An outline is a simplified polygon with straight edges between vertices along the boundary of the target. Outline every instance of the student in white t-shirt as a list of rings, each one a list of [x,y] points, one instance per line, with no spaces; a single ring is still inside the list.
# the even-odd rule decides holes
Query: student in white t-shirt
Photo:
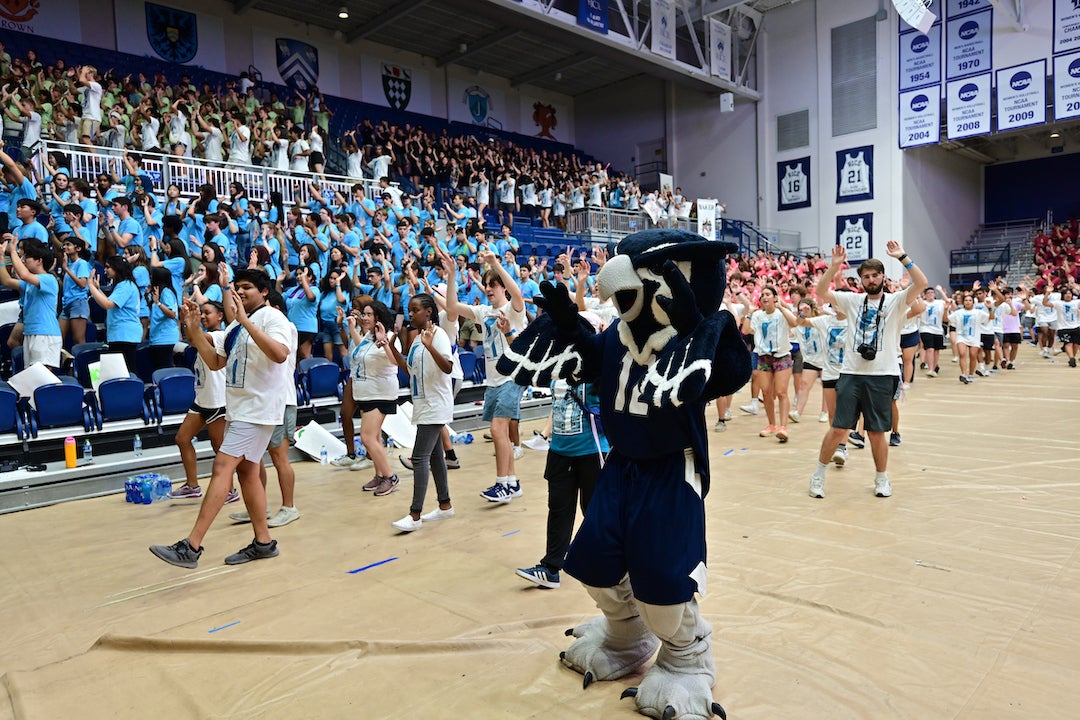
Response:
[[[976,304],[974,296],[971,292],[964,292],[961,297],[962,307],[949,314],[948,319],[956,333],[956,344],[960,368],[960,381],[966,384],[974,382],[974,374],[979,363],[982,347],[980,328],[990,319],[990,311],[984,306]]]
[[[748,324],[754,337],[754,351],[759,359],[754,371],[758,375],[763,395],[768,424],[758,435],[762,437],[776,436],[781,443],[787,442],[789,436],[786,424],[790,410],[788,390],[791,381],[792,367],[790,329],[797,324],[797,319],[783,304],[774,287],[768,286],[762,289],[759,299],[760,308],[752,313]]]
[[[169,546],[151,546],[150,551],[165,562],[185,568],[196,568],[203,550],[202,540],[224,504],[231,476],[237,474],[255,537],[251,544],[224,559],[230,565],[278,556],[277,542],[270,538],[266,515],[266,494],[259,477],[260,463],[276,427],[283,422],[288,396],[288,385],[293,382],[287,358],[296,350],[292,325],[284,314],[266,303],[272,281],[263,270],[244,269],[236,272],[233,284],[224,295],[225,316],[235,318],[226,329],[223,341],[219,346],[211,345],[205,333],[194,332],[190,338],[209,368],[213,370],[225,369],[226,426],[222,443],[215,458],[210,482],[193,529],[188,536]],[[187,313],[198,312],[191,300],[184,302]]]

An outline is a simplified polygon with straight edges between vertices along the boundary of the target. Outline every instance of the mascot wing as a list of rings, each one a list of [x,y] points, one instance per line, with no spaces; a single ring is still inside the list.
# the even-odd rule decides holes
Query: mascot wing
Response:
[[[546,387],[556,378],[576,383],[591,379],[587,359],[590,355],[590,341],[597,337],[587,320],[579,317],[577,331],[572,338],[567,338],[565,333],[560,332],[548,314],[540,316],[525,329],[510,346],[496,364],[499,372],[508,376],[518,385]]]

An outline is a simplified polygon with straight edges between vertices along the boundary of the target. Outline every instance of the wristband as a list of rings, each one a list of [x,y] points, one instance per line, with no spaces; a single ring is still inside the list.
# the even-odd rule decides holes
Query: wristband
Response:
[[[914,265],[914,262],[909,260],[910,261],[903,265],[905,268],[910,270]]]

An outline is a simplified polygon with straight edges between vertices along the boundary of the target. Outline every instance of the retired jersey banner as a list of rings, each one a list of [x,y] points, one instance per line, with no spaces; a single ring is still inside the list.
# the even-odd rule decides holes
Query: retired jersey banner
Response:
[[[1074,0],[1054,0],[1053,35],[1053,54],[1080,49],[1080,4]]]
[[[990,71],[992,67],[992,35],[993,9],[987,9],[946,23],[946,79],[951,80]]]
[[[836,152],[837,184],[836,203],[861,201],[873,199],[873,174],[874,152],[873,146],[864,146]]]
[[[863,213],[854,215],[840,216],[836,217],[836,244],[842,245],[846,249],[848,263],[853,265],[872,258],[872,239],[873,213]]]
[[[710,240],[715,240],[717,237],[717,201],[714,199],[699,199],[696,201],[697,215],[697,233],[704,238]]]
[[[915,31],[910,31],[899,36],[899,88],[900,92],[920,87],[939,84],[941,80],[942,57],[941,52],[941,24],[932,26],[926,34]]]
[[[1053,60],[1054,66],[1053,80],[1054,84],[1054,110],[1055,120],[1061,120],[1080,116],[1080,52],[1055,56]]]
[[[941,15],[940,8],[940,0],[934,0],[930,3],[926,3],[922,0],[892,0],[892,4],[896,9],[901,19],[900,25],[901,31],[911,27],[925,34]]]
[[[778,193],[778,210],[782,211],[811,207],[811,189],[810,184],[811,158],[807,156],[799,159],[777,162]]]
[[[603,34],[608,33],[608,0],[579,0],[578,5],[577,23],[582,26]]]
[[[653,53],[673,59],[676,57],[675,49],[676,9],[675,0],[652,0],[651,5],[651,48]]]
[[[921,146],[940,142],[940,90],[938,86],[934,86],[899,94],[899,147],[903,149]]]
[[[1003,69],[997,71],[997,130],[999,131],[1046,123],[1046,59]]]
[[[727,25],[714,18],[709,18],[710,56],[710,70],[713,75],[729,81],[732,79],[732,41],[731,28]]]
[[[986,73],[979,76],[951,82],[947,84],[947,114],[946,131],[948,139],[957,139],[991,133],[991,73]]]

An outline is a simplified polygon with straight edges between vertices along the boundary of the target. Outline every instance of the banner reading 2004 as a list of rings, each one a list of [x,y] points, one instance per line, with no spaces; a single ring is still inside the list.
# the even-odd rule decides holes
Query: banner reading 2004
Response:
[[[901,93],[899,97],[899,148],[909,148],[938,143],[940,139],[940,86],[926,88]]]

